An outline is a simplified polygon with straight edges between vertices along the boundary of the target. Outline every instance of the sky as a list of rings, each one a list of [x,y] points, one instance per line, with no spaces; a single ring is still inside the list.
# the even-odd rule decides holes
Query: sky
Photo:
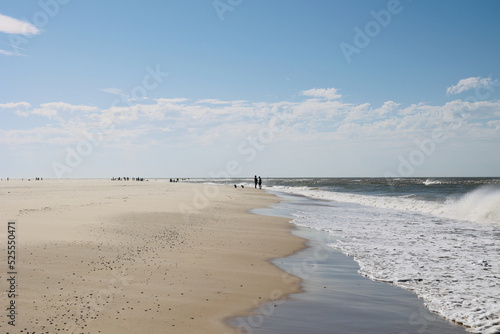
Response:
[[[0,178],[104,178],[121,176],[158,178],[211,177],[247,177],[256,174],[266,177],[415,177],[500,176],[500,1],[491,0],[384,0],[250,0],[106,0],[4,0],[0,8]]]

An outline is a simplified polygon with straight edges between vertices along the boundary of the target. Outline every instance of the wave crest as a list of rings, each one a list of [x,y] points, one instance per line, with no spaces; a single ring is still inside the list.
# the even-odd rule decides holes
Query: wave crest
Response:
[[[437,180],[427,179],[422,183],[427,186],[430,185],[442,184],[442,182]]]
[[[485,185],[474,190],[464,195],[459,199],[448,204],[448,216],[457,219],[465,219],[473,221],[500,222],[500,186],[496,185]]]

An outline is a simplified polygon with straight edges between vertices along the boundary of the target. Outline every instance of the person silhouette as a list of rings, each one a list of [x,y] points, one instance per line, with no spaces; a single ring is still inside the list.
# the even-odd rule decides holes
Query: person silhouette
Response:
[[[259,189],[262,189],[262,180],[260,176],[259,175],[258,180]]]
[[[256,174],[254,177],[254,180],[255,188],[257,188],[258,181],[257,176]]]

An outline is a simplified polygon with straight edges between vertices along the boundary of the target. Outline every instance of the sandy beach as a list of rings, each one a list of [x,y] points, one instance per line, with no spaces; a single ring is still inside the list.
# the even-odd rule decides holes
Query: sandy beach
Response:
[[[286,218],[262,216],[248,213],[249,209],[263,207],[279,201],[274,196],[255,189],[180,183],[95,180],[28,180],[0,181],[0,200],[2,260],[2,308],[6,310],[13,301],[15,305],[14,326],[9,325],[8,311],[1,312],[0,332],[72,333],[232,333],[237,331],[225,323],[229,317],[247,314],[263,303],[300,291],[300,280],[287,274],[285,280],[282,271],[268,261],[273,258],[283,257],[304,247],[304,240],[291,234],[292,227]],[[8,222],[13,222],[16,251],[15,267],[7,268]],[[8,294],[10,276],[15,278],[15,297]]]

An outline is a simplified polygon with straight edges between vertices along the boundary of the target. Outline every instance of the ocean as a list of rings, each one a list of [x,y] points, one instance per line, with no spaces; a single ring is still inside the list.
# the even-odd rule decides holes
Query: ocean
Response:
[[[375,178],[263,178],[263,189],[276,193],[285,193],[303,196],[312,200],[293,204],[282,202],[282,206],[292,213],[292,224],[326,231],[335,236],[330,246],[338,249],[358,262],[361,274],[373,280],[385,282],[413,291],[424,300],[426,307],[447,319],[464,325],[471,333],[500,333],[500,178],[403,178],[397,179]],[[253,179],[198,179],[193,181],[253,187]]]

